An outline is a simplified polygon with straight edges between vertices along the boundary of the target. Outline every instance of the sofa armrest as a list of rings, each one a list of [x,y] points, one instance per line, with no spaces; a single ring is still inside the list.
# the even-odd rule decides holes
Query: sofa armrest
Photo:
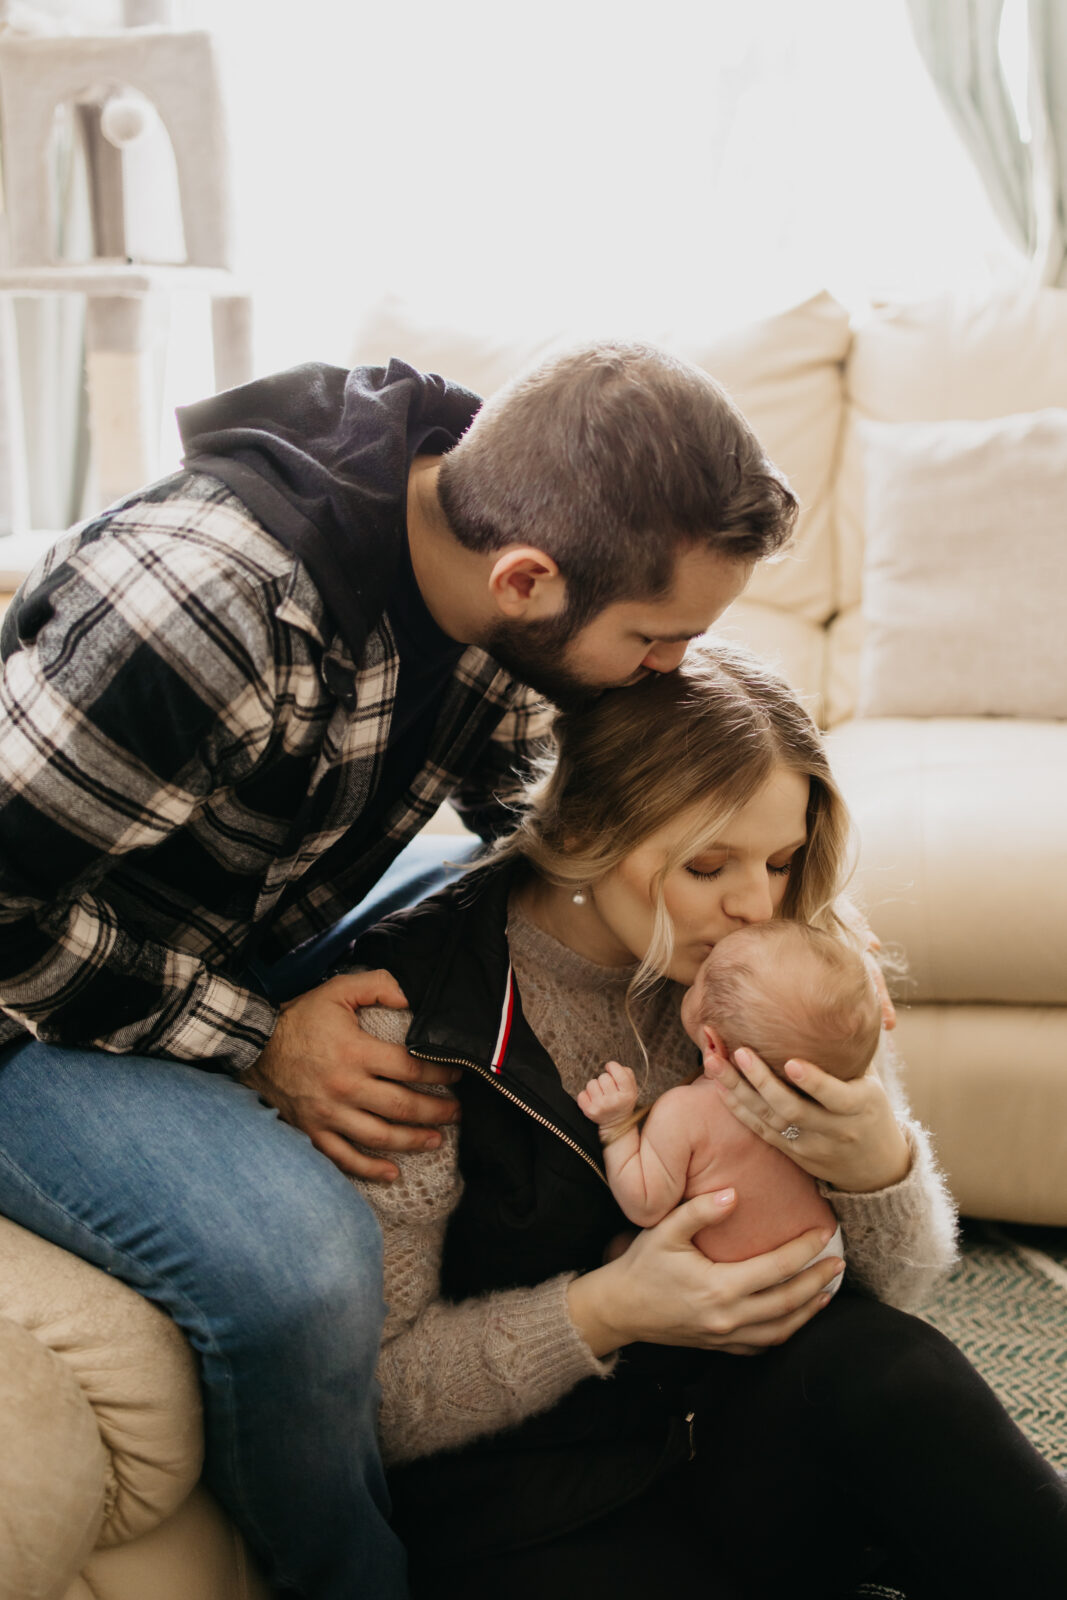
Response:
[[[27,1370],[38,1374],[16,1403],[15,1430],[31,1453],[37,1436],[51,1440],[68,1430],[86,1469],[89,1458],[81,1439],[86,1420],[74,1405],[73,1381],[90,1407],[101,1451],[104,1499],[96,1543],[118,1545],[151,1530],[180,1506],[200,1476],[203,1449],[201,1404],[194,1356],[172,1319],[133,1290],[101,1270],[0,1217],[0,1317],[12,1324]],[[51,1500],[57,1519],[64,1515],[60,1503],[70,1490],[63,1473],[52,1473],[42,1449],[40,1481],[31,1492],[26,1479],[6,1459],[0,1469],[4,1515],[24,1526]],[[50,1365],[42,1368],[24,1346],[27,1335],[39,1345]],[[13,1437],[5,1406],[0,1435]],[[44,1373],[48,1373],[58,1390],[52,1395]]]
[[[78,1572],[97,1541],[103,1523],[108,1463],[94,1413],[74,1373],[55,1353],[19,1324],[0,1316],[0,1431],[5,1442],[0,1463],[0,1600],[56,1600],[65,1593],[71,1573]]]

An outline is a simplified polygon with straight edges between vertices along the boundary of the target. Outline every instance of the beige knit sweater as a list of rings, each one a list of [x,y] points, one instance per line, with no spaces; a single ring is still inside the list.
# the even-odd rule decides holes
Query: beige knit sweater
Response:
[[[439,1272],[447,1220],[461,1196],[456,1127],[447,1127],[438,1150],[395,1157],[401,1175],[390,1185],[358,1183],[381,1223],[384,1238],[387,1314],[380,1364],[382,1452],[388,1465],[456,1446],[545,1410],[588,1375],[609,1376],[614,1362],[595,1358],[568,1317],[566,1293],[571,1273],[529,1289],[499,1291],[455,1305],[440,1299]],[[911,1121],[887,1050],[878,1060],[911,1146],[912,1168],[900,1185],[872,1194],[844,1194],[820,1184],[842,1224],[850,1272],[879,1297],[902,1307],[918,1303],[955,1258],[955,1213],[923,1129]],[[633,968],[602,968],[578,955],[535,926],[513,905],[509,914],[508,941],[526,1019],[554,1061],[566,1090],[575,1096],[609,1058],[632,1064],[642,1082],[640,1051],[623,1007]],[[650,1058],[641,1098],[649,1100],[688,1076],[698,1063],[678,1017],[682,988],[667,983],[637,1005],[635,1018]],[[403,1043],[411,1019],[408,1012],[371,1007],[360,1013],[361,1024],[378,1038]]]

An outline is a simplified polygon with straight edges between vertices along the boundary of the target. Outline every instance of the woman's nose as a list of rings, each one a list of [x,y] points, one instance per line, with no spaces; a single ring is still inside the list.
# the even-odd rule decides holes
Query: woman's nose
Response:
[[[774,909],[770,886],[766,873],[762,872],[746,880],[744,884],[738,885],[723,900],[723,909],[730,918],[747,923],[754,923],[771,919]]]
[[[667,673],[676,669],[684,658],[689,640],[669,642],[655,642],[642,661],[641,665],[659,673]]]

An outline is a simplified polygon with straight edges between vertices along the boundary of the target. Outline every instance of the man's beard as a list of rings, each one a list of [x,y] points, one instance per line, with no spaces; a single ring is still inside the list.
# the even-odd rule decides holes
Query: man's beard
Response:
[[[597,699],[606,686],[590,684],[569,671],[565,664],[566,651],[578,631],[565,611],[561,616],[522,623],[498,622],[484,645],[495,661],[515,678],[552,702],[563,711],[579,710]]]

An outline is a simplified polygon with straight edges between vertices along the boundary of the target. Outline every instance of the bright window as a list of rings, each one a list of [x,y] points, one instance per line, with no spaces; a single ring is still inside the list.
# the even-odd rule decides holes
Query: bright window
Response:
[[[499,327],[560,325],[629,331],[730,320],[824,284],[849,299],[883,291],[923,292],[1015,261],[917,55],[903,0],[541,0],[537,7],[497,0],[339,6],[335,0],[185,0],[183,18],[217,30],[229,78],[242,263],[259,296],[258,364],[265,369],[312,357],[349,360],[352,328],[379,294],[398,293],[431,317]]]

